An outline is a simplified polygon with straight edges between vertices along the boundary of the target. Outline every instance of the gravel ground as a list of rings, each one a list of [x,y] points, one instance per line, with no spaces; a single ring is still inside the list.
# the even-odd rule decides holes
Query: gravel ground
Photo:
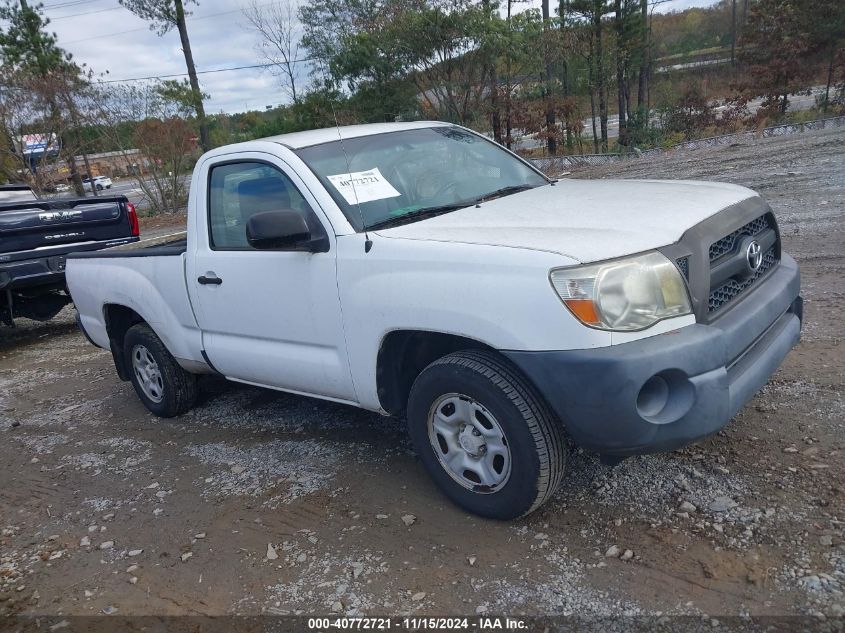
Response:
[[[348,407],[209,379],[202,380],[199,406],[187,415],[166,422],[147,414],[129,385],[116,378],[109,354],[91,347],[74,328],[70,309],[48,324],[25,322],[0,334],[0,614],[45,615],[394,614],[689,615],[710,627],[726,616],[769,615],[842,616],[845,606],[845,516],[842,512],[845,360],[841,309],[845,310],[845,133],[832,131],[756,141],[576,172],[572,177],[685,178],[723,180],[752,186],[766,196],[780,219],[785,247],[802,265],[806,315],[803,341],[763,390],[721,434],[673,454],[629,459],[612,469],[580,450],[572,452],[564,485],[549,504],[526,519],[510,523],[489,522],[460,512],[435,490],[412,451],[402,423]]]

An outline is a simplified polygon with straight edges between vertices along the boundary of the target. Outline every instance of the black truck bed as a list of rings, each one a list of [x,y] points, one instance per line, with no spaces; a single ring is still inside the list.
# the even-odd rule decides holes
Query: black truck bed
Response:
[[[139,241],[138,223],[134,208],[125,196],[44,200],[40,199],[24,199],[0,203],[0,321],[12,326],[14,317],[21,316],[42,320],[50,319],[70,301],[66,291],[64,275],[66,259],[71,253],[96,251]],[[8,187],[6,193],[16,193]]]

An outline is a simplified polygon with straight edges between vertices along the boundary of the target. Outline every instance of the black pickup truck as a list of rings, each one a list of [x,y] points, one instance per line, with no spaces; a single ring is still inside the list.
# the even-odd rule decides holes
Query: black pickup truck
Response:
[[[135,209],[125,196],[102,196],[94,198],[38,199],[30,187],[23,185],[0,185],[0,323],[14,327],[14,317],[22,317],[41,321],[49,320],[71,301],[65,282],[65,260],[68,253],[98,250],[139,240],[139,225]]]

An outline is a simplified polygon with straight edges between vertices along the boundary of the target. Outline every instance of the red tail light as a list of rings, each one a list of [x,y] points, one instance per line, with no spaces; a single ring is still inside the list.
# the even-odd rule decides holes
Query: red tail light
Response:
[[[129,225],[130,223],[130,232],[132,236],[139,236],[140,232],[139,222],[138,217],[135,206],[131,203],[127,203]]]

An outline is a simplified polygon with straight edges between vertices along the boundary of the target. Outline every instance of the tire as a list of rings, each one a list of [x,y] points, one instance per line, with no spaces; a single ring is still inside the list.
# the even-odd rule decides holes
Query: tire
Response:
[[[533,512],[549,499],[559,485],[565,468],[566,448],[560,423],[524,377],[504,359],[495,353],[474,350],[453,353],[434,361],[419,374],[411,388],[407,410],[409,433],[424,466],[439,488],[455,503],[469,512],[485,517],[504,520],[517,518]],[[450,459],[458,468],[448,466]]]
[[[103,186],[101,185],[97,185],[97,189],[98,191],[102,191],[103,190]]]
[[[147,409],[157,416],[168,418],[183,414],[195,405],[197,394],[196,377],[180,367],[159,338],[146,323],[133,325],[125,334],[123,346],[125,362],[134,388],[138,396]]]

